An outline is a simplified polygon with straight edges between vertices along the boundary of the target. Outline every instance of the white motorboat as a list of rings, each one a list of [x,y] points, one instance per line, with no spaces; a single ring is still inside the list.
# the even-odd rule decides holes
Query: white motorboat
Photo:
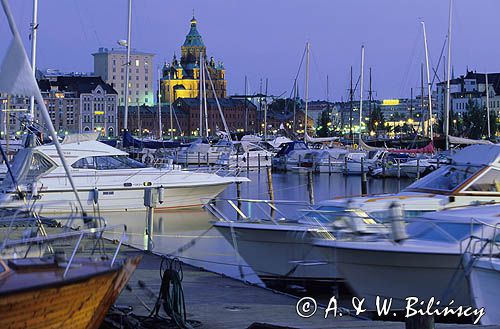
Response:
[[[469,279],[471,292],[475,307],[479,308],[484,307],[485,311],[484,315],[480,321],[481,325],[500,325],[500,300],[498,294],[498,290],[500,286],[500,260],[499,256],[500,248],[497,241],[493,250],[497,253],[488,256],[478,257],[473,260],[473,264],[470,272]]]
[[[386,151],[371,151],[367,152],[357,151],[351,151],[346,157],[344,168],[344,174],[349,175],[358,175],[363,173],[367,173],[377,167],[386,155]]]
[[[334,257],[324,258],[312,243],[314,238],[340,238],[347,239],[353,234],[369,235],[387,232],[386,228],[369,217],[361,211],[355,210],[340,213],[323,205],[312,207],[303,202],[259,200],[229,200],[217,199],[217,206],[207,203],[206,208],[220,220],[213,225],[235,249],[235,250],[262,280],[268,284],[274,284],[278,282],[329,282],[338,280],[340,277],[337,272]],[[234,209],[239,204],[234,219],[239,215],[241,220],[231,220],[228,214]],[[299,218],[294,218],[292,214],[300,214]],[[227,200],[228,209],[223,208]]]
[[[95,134],[67,136],[61,145],[63,149],[81,199],[87,211],[91,211],[97,208],[101,211],[123,211],[144,210],[144,187],[164,187],[165,201],[159,208],[171,208],[201,206],[219,194],[230,184],[237,180],[249,181],[245,178],[225,177],[210,173],[194,172],[172,169],[145,168],[145,165],[129,158],[127,153],[95,140]],[[29,200],[33,200],[43,213],[72,211],[70,205],[75,203],[76,199],[58,156],[54,145],[50,144],[20,150],[16,156],[12,166],[15,179]],[[1,185],[1,197],[6,204],[10,206],[23,204],[13,187],[13,181],[8,174]]]
[[[450,164],[443,166],[421,179],[415,182],[399,193],[361,197],[341,198],[328,201],[331,207],[345,208],[348,203],[350,208],[361,208],[375,218],[383,219],[387,214],[387,210],[392,203],[396,201],[403,205],[406,217],[413,217],[426,212],[479,203],[495,203],[500,201],[500,145],[474,145],[463,149],[452,156]]]
[[[377,167],[370,172],[370,175],[374,177],[403,177],[411,178],[422,177],[441,166],[446,165],[446,160],[439,160],[427,157],[408,157],[408,156],[401,158],[401,155],[397,155],[388,161],[383,161],[380,166]]]
[[[454,307],[473,305],[466,277],[467,273],[464,263],[464,252],[468,250],[474,253],[482,252],[480,246],[474,243],[473,235],[491,239],[499,236],[497,228],[500,222],[500,206],[473,206],[464,208],[431,213],[409,223],[406,228],[407,239],[395,240],[391,238],[346,241],[326,239],[316,240],[314,245],[322,251],[325,259],[335,254],[339,272],[359,298],[366,298],[365,307],[375,309],[376,297],[392,299],[392,309],[404,309],[409,296],[417,297],[421,301],[428,301],[433,297],[441,302],[439,307],[445,307],[454,299]]]
[[[232,148],[232,143],[225,140],[220,140],[217,144],[213,145],[207,143],[197,142],[191,143],[189,146],[181,147],[176,154],[174,159],[177,164],[188,165],[212,165],[216,164],[221,154],[225,152],[229,152]]]
[[[273,159],[273,168],[286,171],[293,170],[294,168],[306,166],[312,168],[312,159],[308,154],[314,153],[319,150],[313,150],[308,148],[307,144],[302,141],[292,141],[294,142],[285,143],[280,150]]]
[[[259,168],[270,167],[272,164],[272,153],[256,144],[246,141],[239,142],[233,142],[233,147],[229,150],[221,153],[221,154],[216,162],[217,165],[226,166],[233,168]]]

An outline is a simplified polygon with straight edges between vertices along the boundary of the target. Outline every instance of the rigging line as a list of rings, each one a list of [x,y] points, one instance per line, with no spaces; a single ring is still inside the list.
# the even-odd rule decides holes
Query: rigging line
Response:
[[[81,31],[84,37],[87,42],[89,41],[89,38],[86,32],[86,28],[85,27],[83,18],[81,13],[82,11],[78,4],[77,0],[73,0],[74,6],[75,4],[77,14],[79,21],[81,29]]]
[[[321,81],[321,75],[320,73],[321,71],[318,64],[313,52],[310,49],[310,53],[313,60],[314,66],[315,67],[317,71],[316,73],[317,73],[319,77],[319,81]],[[324,84],[322,83],[320,83],[320,85],[324,95],[326,95],[326,89]],[[326,74],[325,76],[325,82],[326,80]]]
[[[416,50],[417,46],[420,42],[420,36],[421,34],[419,30],[417,29],[414,40],[413,44],[408,61],[406,66],[406,70],[402,77],[402,79],[400,87],[400,94],[403,94],[403,90],[407,90],[408,80],[409,82],[410,71],[413,66],[416,54]]]
[[[296,83],[302,67],[306,52],[307,47],[305,47],[304,50],[296,75],[293,81],[294,81],[293,86],[291,90],[289,98],[291,98],[295,88]]]
[[[438,62],[436,67],[432,69],[434,73],[433,78],[431,82],[431,89],[434,84],[435,79],[437,78],[439,83],[440,82],[442,81],[439,78],[438,73],[442,58],[443,58],[443,54],[447,43],[448,37],[448,35],[446,35],[442,48],[440,54]],[[447,77],[443,77],[443,82],[446,78]]]

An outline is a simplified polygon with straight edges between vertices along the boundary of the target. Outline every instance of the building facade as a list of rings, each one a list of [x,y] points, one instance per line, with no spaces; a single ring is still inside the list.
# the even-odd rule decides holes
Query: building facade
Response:
[[[154,93],[154,69],[153,62],[154,54],[132,50],[131,51],[129,71],[128,101],[130,105],[147,105],[152,106],[155,102],[156,97]],[[94,58],[94,74],[101,77],[104,81],[112,86],[117,91],[119,105],[124,105],[125,101],[126,57],[126,49],[104,48],[99,48],[98,52],[92,54]]]
[[[193,98],[179,98],[172,104],[173,130],[174,136],[199,136],[200,111],[199,103],[199,99]],[[226,98],[218,100],[229,130],[233,133],[244,131],[244,120],[245,114],[248,114],[248,124],[250,131],[257,131],[257,109],[255,105],[247,100],[239,99]],[[147,134],[158,135],[159,124],[158,123],[158,107],[141,106],[138,108],[133,106],[129,108],[129,130],[136,134],[149,135]],[[207,107],[209,135],[214,135],[218,131],[224,131],[224,125],[215,99],[211,98],[207,100]],[[162,118],[163,136],[170,136],[170,113],[169,106],[161,106]],[[119,121],[123,122],[123,111],[120,107],[119,114]]]
[[[200,34],[197,29],[197,20],[193,17],[190,22],[191,26],[184,43],[181,47],[181,57],[179,61],[175,54],[171,63],[166,63],[162,69],[161,86],[161,103],[175,102],[179,98],[199,98],[200,74],[200,54],[203,59],[210,75],[210,79],[205,73],[205,89],[207,93],[207,98],[214,98],[214,89],[217,97],[221,99],[226,97],[227,85],[225,78],[225,69],[222,62],[216,62],[213,57],[207,58],[206,47]],[[213,90],[210,80],[211,78],[213,85]]]
[[[77,76],[59,76],[37,81],[53,124],[56,131],[61,134],[69,133],[100,132],[102,136],[112,137],[117,135],[117,120],[118,96],[116,91],[99,77]],[[43,123],[39,107],[35,111],[35,122]]]

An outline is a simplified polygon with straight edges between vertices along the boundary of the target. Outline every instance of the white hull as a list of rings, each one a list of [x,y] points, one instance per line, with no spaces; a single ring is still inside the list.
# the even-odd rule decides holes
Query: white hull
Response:
[[[98,207],[94,202],[94,190],[83,189],[79,190],[79,195],[86,212],[93,212],[94,210],[105,211],[144,211],[144,188],[129,188],[107,189],[98,189]],[[199,207],[205,204],[223,191],[230,183],[215,185],[199,185],[172,187],[165,187],[165,202],[162,204],[158,204],[157,210],[170,208],[193,207]],[[40,198],[35,202],[35,207],[40,210],[43,214],[70,212],[78,207],[73,190],[68,190],[40,192]],[[10,201],[4,205],[21,206],[24,204],[19,201]]]
[[[403,309],[406,304],[405,298],[412,296],[428,301],[432,296],[441,301],[441,305],[447,305],[452,298],[455,305],[471,305],[471,300],[467,283],[464,277],[464,273],[461,269],[461,253],[451,254],[405,252],[349,248],[346,243],[341,247],[336,247],[334,242],[321,249],[326,257],[332,254],[337,254],[337,264],[340,275],[345,278],[358,297],[367,299],[365,305],[374,308],[376,296],[393,299],[392,309]],[[455,274],[456,284],[448,291],[449,284]]]
[[[500,259],[485,257],[477,260],[472,269],[470,275],[471,294],[473,295],[474,302],[474,306],[478,308],[485,307],[485,313],[480,321],[482,325],[500,325],[500,301],[498,289],[500,288]]]
[[[278,228],[272,223],[273,229],[266,229],[264,224],[262,230],[256,227],[260,225],[245,225],[249,228],[238,227],[238,223],[233,223],[233,231],[237,246],[237,251],[245,261],[262,280],[271,280],[275,279],[290,280],[333,281],[338,277],[333,257],[326,260],[320,253],[318,249],[311,243],[312,239],[320,237],[321,233],[314,229],[309,229],[305,226],[284,225]],[[214,225],[230,244],[235,247],[230,222],[219,222]]]

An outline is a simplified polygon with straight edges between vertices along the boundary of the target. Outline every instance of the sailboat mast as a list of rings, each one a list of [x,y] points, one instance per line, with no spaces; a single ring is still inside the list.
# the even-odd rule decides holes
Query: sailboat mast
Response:
[[[353,111],[353,78],[352,67],[351,65],[350,72],[350,89],[349,93],[350,97],[350,105],[349,124],[349,129],[350,133],[349,138],[352,138],[353,135],[352,130]]]
[[[488,77],[488,73],[485,74],[486,93],[486,101],[487,119],[487,125],[488,139],[491,139],[491,135],[490,118],[490,114],[489,95],[489,88]]]
[[[357,145],[361,146],[362,140],[362,132],[363,112],[363,94],[364,74],[364,58],[365,50],[363,45],[361,48],[361,68],[360,89],[360,106],[359,111],[360,109],[359,118],[359,144]]]
[[[203,82],[202,84],[203,88],[204,106],[205,126],[205,135],[208,139],[209,135],[208,116],[207,98],[207,94],[206,77],[205,75],[208,71],[208,67],[206,66],[205,59],[203,59],[203,70],[204,68],[203,77]],[[207,72],[204,71],[207,70]],[[214,93],[215,95],[215,90]]]
[[[266,78],[265,90],[264,109],[264,141],[268,140],[267,139],[267,113],[268,105],[267,101],[268,85],[268,78]]]
[[[449,125],[450,103],[450,84],[451,62],[451,45],[452,37],[451,33],[452,13],[452,6],[453,0],[450,0],[449,5],[449,10],[448,33],[448,42],[447,75],[446,101],[446,106],[444,116],[444,123],[445,145],[445,150],[448,150],[449,146],[448,136],[449,134]]]
[[[169,105],[170,123],[170,136],[172,140],[174,136],[173,123],[173,111],[172,104],[173,100],[172,99],[173,95],[172,94],[171,75],[171,72],[170,69],[168,74],[169,82]]]
[[[203,88],[202,84],[203,78],[203,63],[202,52],[200,52],[199,61],[199,102],[200,100],[199,107],[199,136],[202,137],[203,135],[203,98],[202,100],[203,94]]]
[[[421,22],[423,28],[424,40],[425,56],[426,60],[427,82],[428,101],[429,119],[430,133],[430,137],[431,143],[433,140],[433,126],[432,119],[433,121],[432,108],[432,102],[431,87],[430,74],[429,61],[428,50],[426,32],[425,26],[425,22]]]
[[[33,0],[33,13],[31,27],[31,66],[34,76],[36,76],[36,53],[37,41],[38,19],[38,0]],[[31,116],[30,120],[35,121],[35,101],[34,96],[30,96],[30,116]]]
[[[245,74],[245,84],[244,89],[245,99],[244,98],[245,106],[245,132],[249,131],[248,130],[248,109],[247,102],[248,88],[247,77]]]
[[[309,82],[309,58],[310,46],[309,42],[307,42],[306,47],[307,50],[306,55],[306,77],[305,98],[305,122],[304,127],[305,125],[304,138],[304,142],[306,139],[305,137],[308,133],[308,102]]]
[[[297,92],[297,79],[295,79],[294,84],[294,90],[293,107],[293,124],[292,129],[295,134],[296,128],[296,110]]]
[[[131,40],[131,33],[132,11],[132,0],[128,0],[128,13],[127,36],[127,40],[126,47],[127,51],[126,60],[126,68],[125,81],[126,79],[125,88],[124,121],[124,130],[128,130],[128,122],[129,90],[129,82],[130,84],[129,75],[130,66]]]
[[[162,122],[161,103],[161,68],[159,68],[158,71],[158,115],[159,127],[158,125],[159,131],[158,136],[161,141],[163,137],[162,134]]]
[[[426,133],[424,123],[425,123],[424,106],[424,74],[423,63],[421,63],[421,87],[421,103],[420,114],[421,120],[420,124],[422,125],[422,136],[425,136],[427,132]]]
[[[371,120],[372,112],[373,93],[372,88],[372,69],[370,66],[369,71],[369,120]]]

